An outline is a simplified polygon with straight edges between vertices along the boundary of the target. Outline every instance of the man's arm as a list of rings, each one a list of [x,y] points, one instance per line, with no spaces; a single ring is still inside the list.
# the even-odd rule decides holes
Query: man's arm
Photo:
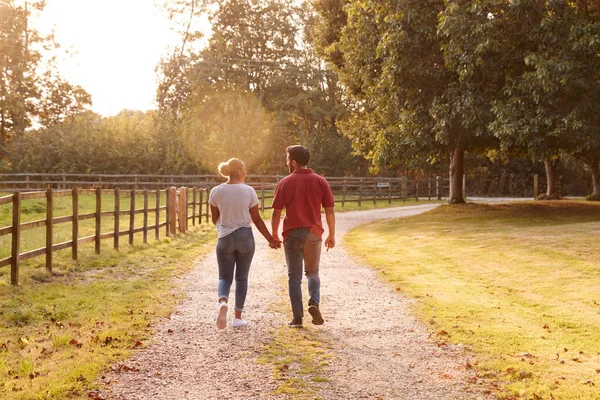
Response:
[[[325,207],[326,222],[328,226],[328,236],[325,241],[325,245],[327,249],[335,247],[335,218],[334,207]]]
[[[272,215],[271,222],[272,232],[271,230],[272,235],[275,240],[279,240],[279,227],[281,218],[282,210],[283,209],[272,209]]]

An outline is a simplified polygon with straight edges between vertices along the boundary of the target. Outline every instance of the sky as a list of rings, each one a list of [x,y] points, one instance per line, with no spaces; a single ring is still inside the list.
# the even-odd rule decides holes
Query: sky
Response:
[[[59,63],[60,74],[71,83],[81,85],[92,97],[92,110],[104,116],[114,115],[124,109],[131,109],[144,111],[155,108],[154,98],[157,82],[155,68],[162,56],[168,53],[169,47],[179,43],[179,36],[170,30],[170,23],[166,15],[156,4],[155,0],[47,0],[46,6],[35,26],[45,33],[54,28],[56,41],[60,44],[62,49],[68,49],[72,54]]]

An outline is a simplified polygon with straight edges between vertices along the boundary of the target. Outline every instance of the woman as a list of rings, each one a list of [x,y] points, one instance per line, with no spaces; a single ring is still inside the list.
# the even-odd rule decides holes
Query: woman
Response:
[[[255,244],[250,221],[254,222],[259,231],[268,241],[270,247],[277,248],[281,247],[281,242],[273,239],[259,213],[258,206],[258,198],[254,189],[248,185],[244,184],[246,176],[246,166],[241,160],[233,158],[218,166],[219,173],[228,180],[212,189],[209,199],[213,223],[217,226],[218,240],[216,251],[219,270],[218,295],[219,301],[219,308],[217,322],[217,329],[224,329],[227,324],[228,298],[235,272],[235,313],[232,323],[233,327],[245,327],[248,323],[241,318],[247,293],[249,268],[255,251]]]

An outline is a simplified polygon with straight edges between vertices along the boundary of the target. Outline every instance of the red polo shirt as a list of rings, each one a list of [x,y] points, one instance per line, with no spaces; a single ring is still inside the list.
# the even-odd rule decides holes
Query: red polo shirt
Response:
[[[285,208],[286,212],[283,224],[283,238],[286,239],[292,229],[307,228],[316,235],[321,238],[324,231],[321,220],[321,207],[334,207],[334,198],[328,182],[324,178],[319,175],[314,173],[312,169],[307,168],[296,170],[279,182],[276,188],[272,205],[272,208],[281,210]]]

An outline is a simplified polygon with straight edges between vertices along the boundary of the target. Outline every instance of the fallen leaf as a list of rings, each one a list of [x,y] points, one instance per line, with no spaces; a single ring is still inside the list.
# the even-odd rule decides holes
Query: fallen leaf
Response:
[[[167,333],[171,334],[174,333],[172,329],[168,329]]]
[[[289,370],[289,365],[285,364],[280,367],[280,371],[285,372]]]
[[[510,367],[506,369],[506,373],[513,374],[517,372],[515,368]]]
[[[21,337],[20,340],[19,340],[21,344],[25,345],[29,344],[29,342],[27,338],[23,337]]]
[[[70,341],[69,342],[70,345],[74,345],[75,346],[79,344],[79,342],[75,339],[73,339]]]
[[[593,386],[595,386],[595,383],[593,381],[589,380],[588,380],[584,382],[584,385]]]
[[[137,340],[134,345],[134,347],[138,347],[143,345],[143,343],[141,341]]]
[[[578,358],[573,358],[572,360],[575,362],[581,363],[584,361],[582,361]]]

